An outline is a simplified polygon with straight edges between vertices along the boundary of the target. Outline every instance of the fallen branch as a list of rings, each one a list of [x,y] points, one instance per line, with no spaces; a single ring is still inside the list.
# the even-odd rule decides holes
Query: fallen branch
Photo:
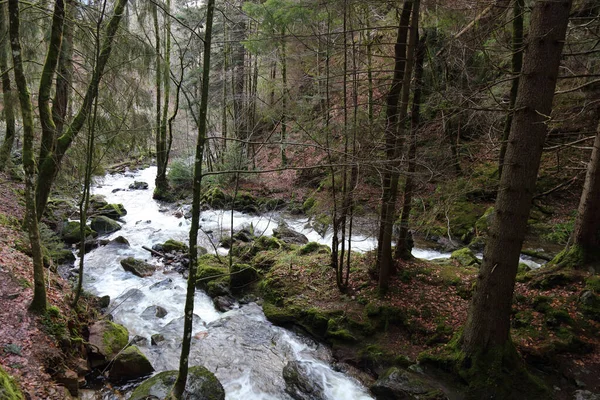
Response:
[[[142,246],[143,249],[148,251],[152,254],[159,257],[166,258],[168,256],[162,253],[152,249],[146,246]]]

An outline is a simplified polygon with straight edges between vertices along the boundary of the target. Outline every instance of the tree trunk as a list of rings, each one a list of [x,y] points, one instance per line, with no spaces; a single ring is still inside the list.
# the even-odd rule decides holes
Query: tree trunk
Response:
[[[414,186],[414,176],[416,169],[416,160],[417,134],[420,123],[420,108],[422,100],[423,70],[423,66],[426,50],[426,36],[423,36],[418,42],[416,53],[415,70],[415,86],[411,114],[411,134],[408,155],[408,163],[406,181],[405,179],[404,193],[400,219],[398,239],[394,255],[395,259],[400,259],[407,260],[412,259],[412,240],[409,230],[409,219],[412,206],[412,202]]]
[[[590,266],[594,266],[596,273],[600,270],[600,158],[600,122],[597,129],[591,157],[587,167],[587,171],[584,185],[578,209],[574,230],[572,234],[570,242],[565,249],[552,262],[560,266],[567,267],[582,268]]]
[[[113,43],[121,19],[123,15],[127,0],[118,0],[114,8],[113,15],[107,25],[98,62],[92,73],[92,77],[87,89],[81,106],[75,117],[65,133],[58,138],[56,144],[55,151],[39,161],[39,171],[36,183],[36,208],[38,219],[40,219],[45,209],[52,185],[58,173],[63,158],[73,141],[81,130],[89,114],[98,92],[99,85],[103,75],[105,67],[111,55]]]
[[[210,75],[210,63],[213,17],[214,13],[214,0],[208,0],[207,7],[206,27],[204,41],[204,53],[201,100],[199,113],[198,130],[194,172],[192,214],[189,241],[190,256],[189,261],[189,270],[185,308],[184,330],[178,375],[170,396],[178,400],[182,398],[187,381],[188,365],[188,360],[191,344],[196,277],[197,263],[197,240],[200,222],[202,166],[205,143],[207,135],[207,120],[209,81]]]
[[[35,165],[33,145],[34,139],[34,116],[32,103],[23,66],[19,27],[20,21],[19,0],[8,0],[9,18],[9,30],[15,78],[21,109],[23,124],[23,164],[25,172],[25,193],[26,213],[25,220],[31,247],[34,273],[34,294],[29,309],[35,313],[44,313],[47,305],[42,250],[36,213],[36,206],[34,194],[34,187]]]
[[[521,72],[523,55],[523,28],[524,18],[523,16],[524,0],[514,0],[513,17],[512,55],[512,73],[514,77],[511,86],[509,105],[509,111],[507,114],[501,142],[501,147],[499,157],[499,178],[501,178],[506,150],[511,127],[515,104],[518,92],[519,78]]]
[[[524,238],[543,147],[547,131],[547,122],[552,110],[552,103],[571,5],[571,0],[561,2],[537,1],[533,9],[529,37],[507,151],[505,165],[495,206],[496,215],[492,224],[468,317],[460,342],[466,361],[464,367],[473,374],[481,374],[481,367],[486,369],[486,385],[494,381],[494,373],[501,374],[514,353],[509,334],[511,307],[520,252]]]
[[[399,160],[402,146],[402,142],[399,133],[399,126],[402,121],[403,108],[405,116],[406,108],[399,106],[403,85],[410,81],[410,77],[406,77],[406,72],[410,50],[407,47],[407,41],[411,11],[417,2],[406,1],[403,6],[395,49],[395,62],[393,82],[387,97],[386,124],[385,132],[386,140],[386,158],[388,166],[384,176],[384,188],[382,198],[378,244],[378,254],[377,264],[379,272],[379,289],[382,293],[387,290],[393,262],[392,255],[392,237],[399,178]],[[418,10],[413,13],[414,23],[418,18]]]
[[[282,104],[281,127],[281,165],[285,167],[287,164],[287,159],[285,151],[286,146],[285,145],[287,125],[286,117],[287,113],[287,66],[286,43],[286,37],[285,39],[286,30],[283,26],[281,33],[281,42],[282,86]]]
[[[2,4],[0,7],[0,74],[2,74],[3,107],[6,125],[5,137],[0,152],[0,173],[11,163],[11,152],[13,147],[16,134],[14,109],[13,100],[8,63],[8,57],[9,45],[7,24],[6,11],[6,5]]]
[[[65,18],[63,26],[63,35],[57,69],[55,95],[52,104],[52,118],[55,125],[55,136],[53,140],[52,148],[54,148],[54,143],[57,137],[63,134],[66,122],[68,107],[68,102],[71,91],[72,85],[73,62],[72,58],[73,54],[73,22],[74,14],[73,9],[74,7],[73,0],[66,0]],[[40,156],[40,160],[44,158]]]

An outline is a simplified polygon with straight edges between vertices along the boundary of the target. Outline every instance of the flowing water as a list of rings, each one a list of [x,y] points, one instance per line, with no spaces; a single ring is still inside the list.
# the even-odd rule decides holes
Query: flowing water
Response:
[[[147,343],[138,345],[150,360],[157,371],[177,369],[183,328],[183,315],[186,282],[181,275],[159,268],[152,277],[140,278],[122,269],[119,260],[131,256],[157,263],[143,247],[165,242],[168,238],[188,242],[189,220],[180,216],[190,209],[175,211],[152,200],[156,168],[152,167],[132,173],[109,175],[93,188],[93,194],[104,195],[109,203],[122,203],[128,212],[122,219],[122,229],[110,235],[108,239],[123,235],[129,242],[130,246],[111,244],[96,249],[86,255],[84,283],[86,290],[100,296],[109,295],[111,299],[109,311],[117,322],[127,327],[131,337],[138,335],[147,339]],[[282,375],[283,367],[290,361],[300,361],[309,368],[311,379],[322,388],[326,399],[372,399],[368,391],[352,378],[332,369],[332,356],[326,347],[274,325],[267,321],[260,307],[254,303],[247,304],[225,313],[217,312],[209,296],[198,290],[195,297],[195,317],[190,358],[190,365],[203,365],[213,372],[224,386],[227,399],[289,399]],[[234,230],[252,224],[255,234],[271,235],[283,216],[275,212],[257,216],[228,211],[209,210],[201,213],[201,224],[203,232],[199,234],[199,244],[213,250],[222,233],[227,234],[233,221]],[[312,240],[330,245],[331,236],[322,237],[307,225],[308,220],[286,218],[286,223]],[[352,250],[365,251],[375,248],[375,239],[367,236],[354,235],[352,245]],[[426,259],[449,258],[449,254],[431,250],[415,249],[412,253],[417,257]],[[152,306],[162,306],[167,312],[166,316],[157,319],[152,311],[143,312]],[[128,190],[129,185],[135,181],[143,181],[149,184],[148,190]],[[166,340],[155,346],[150,345],[150,336],[160,333]]]

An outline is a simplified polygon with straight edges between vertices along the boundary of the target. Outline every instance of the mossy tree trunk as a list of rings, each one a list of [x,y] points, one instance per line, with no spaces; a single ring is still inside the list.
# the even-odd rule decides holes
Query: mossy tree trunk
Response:
[[[98,92],[99,85],[104,73],[104,70],[112,52],[114,39],[115,39],[120,22],[123,16],[127,0],[118,0],[114,7],[113,14],[106,27],[99,58],[95,68],[92,72],[92,76],[87,88],[81,105],[72,122],[64,133],[58,137],[53,151],[39,160],[39,170],[36,183],[36,190],[35,194],[37,215],[39,220],[44,212],[53,183],[58,173],[63,158],[69,148],[83,127],[87,119]]]
[[[2,74],[3,108],[6,125],[6,128],[4,140],[0,149],[0,171],[2,171],[11,163],[11,152],[14,144],[16,133],[12,90],[11,85],[8,63],[8,55],[9,47],[6,11],[6,5],[1,3],[0,8],[0,74]]]
[[[399,105],[401,98],[403,85],[407,82],[406,77],[407,60],[408,56],[407,42],[411,12],[414,6],[412,1],[405,1],[400,18],[394,56],[394,73],[391,86],[388,93],[386,101],[385,147],[387,167],[384,173],[377,255],[377,267],[379,271],[379,290],[383,292],[387,290],[389,278],[393,269],[392,246],[392,237],[399,178],[398,163],[402,147],[402,142],[399,132],[399,126],[402,122],[402,104]],[[413,18],[418,19],[418,12],[413,14]]]
[[[495,217],[490,229],[489,239],[484,251],[483,260],[464,330],[460,339],[460,348],[464,356],[463,370],[474,371],[483,367],[487,372],[486,380],[479,378],[485,387],[497,377],[505,377],[505,367],[514,368],[506,363],[514,358],[511,354],[516,354],[510,340],[510,317],[513,294],[520,252],[524,238],[543,147],[547,132],[547,123],[552,110],[552,104],[571,5],[571,1],[551,2],[539,0],[535,3],[532,14],[528,45],[524,63],[506,155],[506,160],[495,207]]]
[[[566,247],[564,251],[557,255],[553,263],[566,267],[582,268],[590,266],[594,267],[597,273],[600,269],[600,122],[597,128],[590,161],[588,163],[585,181],[579,205],[574,229],[569,243]]]
[[[43,260],[38,224],[36,216],[36,205],[34,195],[35,162],[33,146],[34,138],[34,118],[33,107],[24,71],[19,29],[20,21],[19,0],[10,0],[8,4],[9,16],[9,31],[15,77],[21,110],[23,125],[23,164],[25,172],[25,186],[26,224],[32,253],[34,273],[34,295],[30,307],[31,312],[44,313],[47,305]],[[63,7],[56,2],[54,7]]]
[[[186,386],[188,370],[188,361],[191,343],[196,277],[198,262],[197,242],[200,222],[202,167],[204,150],[207,133],[208,94],[209,90],[210,64],[213,18],[215,5],[215,0],[208,0],[204,44],[204,55],[202,72],[202,86],[198,124],[198,133],[194,169],[192,216],[189,239],[189,270],[186,300],[184,310],[184,330],[178,375],[171,392],[171,398],[181,399]]]
[[[412,202],[413,196],[416,166],[417,134],[420,124],[420,109],[422,100],[423,66],[426,50],[426,35],[418,40],[415,64],[415,74],[413,98],[411,113],[411,135],[409,139],[408,160],[407,174],[405,180],[399,227],[398,239],[394,255],[396,259],[408,260],[412,258],[412,241],[409,230],[409,219],[412,207]]]

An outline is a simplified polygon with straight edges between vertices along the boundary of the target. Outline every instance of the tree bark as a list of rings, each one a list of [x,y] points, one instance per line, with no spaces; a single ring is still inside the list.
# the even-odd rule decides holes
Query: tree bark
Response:
[[[27,229],[31,248],[34,273],[34,294],[29,309],[35,313],[45,313],[47,305],[42,249],[39,232],[34,193],[34,187],[35,165],[33,145],[34,139],[34,116],[32,103],[23,66],[19,27],[20,21],[19,0],[8,0],[9,18],[9,30],[16,85],[20,102],[23,125],[23,164],[25,172],[25,198],[26,208],[25,225]]]
[[[13,98],[8,63],[8,57],[9,45],[7,24],[6,11],[6,5],[2,4],[0,7],[0,73],[2,75],[3,108],[6,125],[5,137],[0,152],[0,172],[4,170],[11,163],[11,152],[13,147],[16,134]]]
[[[212,30],[214,11],[214,0],[208,0],[207,7],[206,27],[204,41],[204,53],[201,100],[200,104],[198,132],[194,171],[192,217],[189,240],[190,255],[189,260],[189,271],[185,306],[183,339],[178,376],[171,392],[171,398],[181,399],[186,386],[188,369],[188,361],[191,343],[197,263],[197,239],[199,230],[201,201],[201,189],[203,156],[207,132],[208,88],[209,88]]]
[[[36,183],[36,209],[39,221],[45,209],[52,185],[58,173],[62,160],[64,156],[86,121],[98,92],[99,85],[103,75],[107,63],[110,57],[114,40],[119,26],[120,21],[123,15],[127,0],[118,0],[113,11],[113,15],[108,23],[99,58],[96,67],[93,71],[91,80],[87,88],[82,104],[73,121],[64,134],[57,139],[55,150],[39,161],[39,171]]]
[[[511,307],[519,256],[524,238],[543,147],[547,131],[547,123],[552,110],[552,103],[571,5],[571,0],[561,1],[536,1],[532,14],[527,51],[525,56],[512,125],[500,187],[495,206],[496,214],[490,232],[468,317],[460,342],[460,346],[472,372],[483,366],[491,375],[495,372],[489,366],[506,366],[507,355],[514,353],[509,337]]]

